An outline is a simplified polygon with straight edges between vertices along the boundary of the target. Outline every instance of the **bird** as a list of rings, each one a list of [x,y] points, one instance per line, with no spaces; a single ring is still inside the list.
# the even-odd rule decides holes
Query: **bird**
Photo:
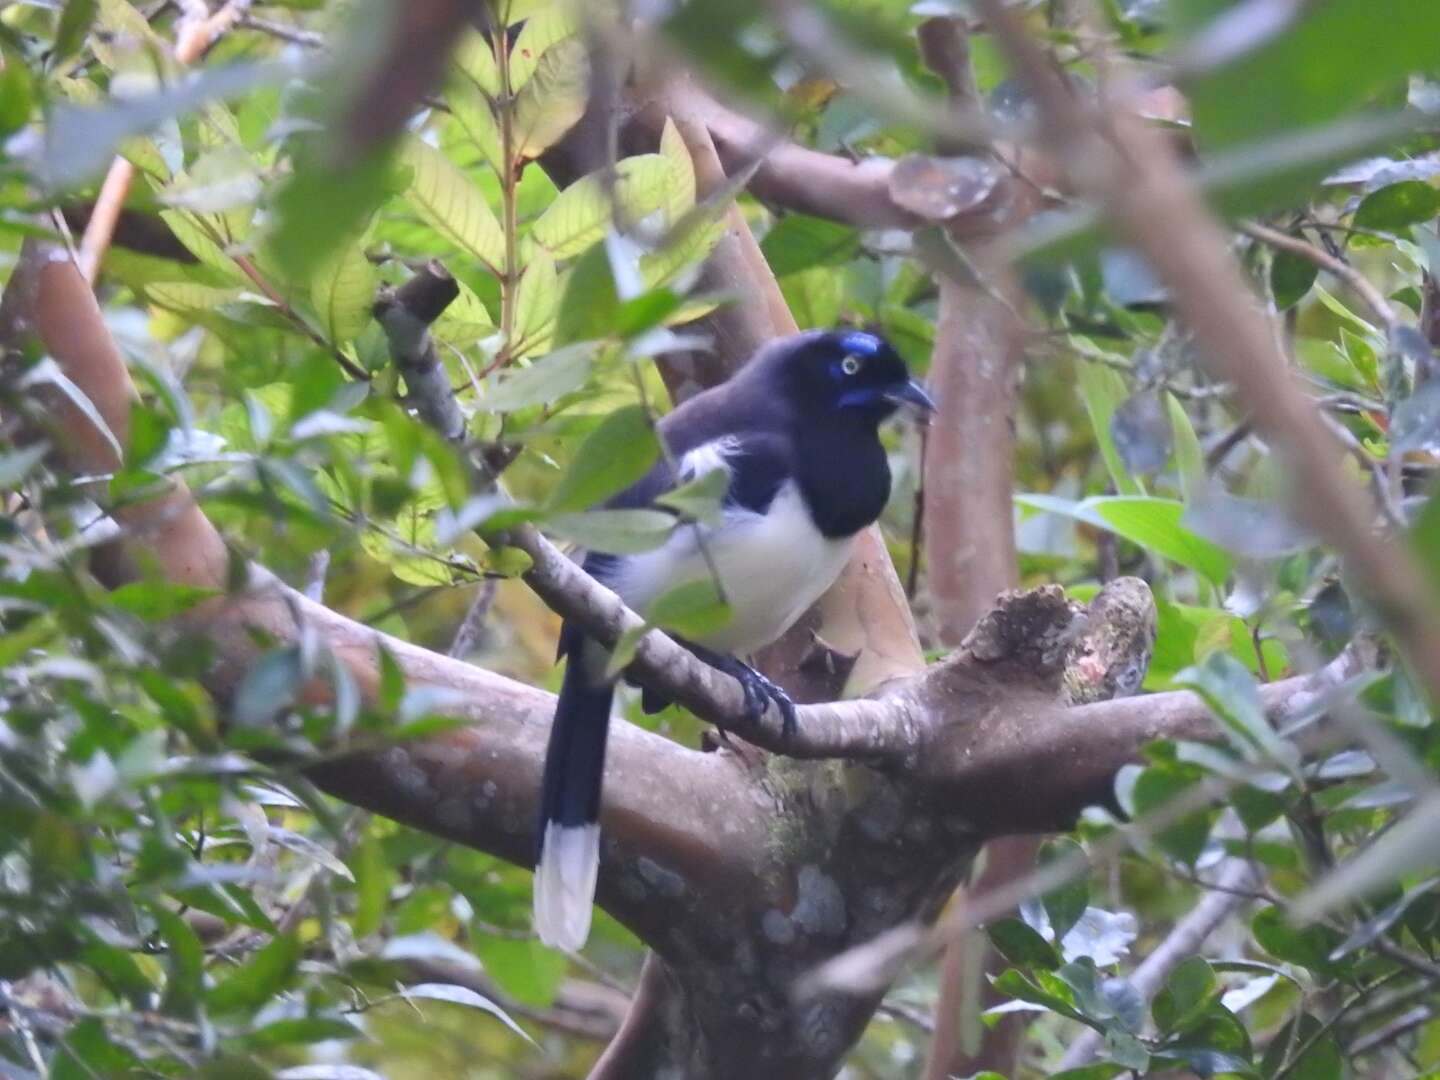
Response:
[[[666,591],[718,577],[717,590],[729,606],[730,618],[720,628],[682,644],[700,659],[736,677],[744,687],[746,716],[758,721],[773,701],[781,714],[783,737],[795,732],[796,710],[788,694],[741,659],[776,640],[831,586],[848,560],[856,535],[879,518],[890,496],[891,475],[878,427],[901,407],[928,414],[935,405],[892,345],[877,335],[857,330],[812,330],[775,339],[763,346],[732,378],[683,402],[655,425],[665,452],[647,474],[604,504],[609,509],[647,508],[668,492],[720,470],[725,475],[720,513],[710,521],[684,521],[658,547],[636,555],[587,554],[582,568],[641,614]],[[614,684],[606,675],[610,653],[571,621],[562,626],[558,652],[567,661],[548,742],[541,786],[532,917],[542,943],[570,952],[579,951],[588,937],[599,864],[601,787]],[[650,713],[666,704],[655,692],[642,687],[642,705]]]

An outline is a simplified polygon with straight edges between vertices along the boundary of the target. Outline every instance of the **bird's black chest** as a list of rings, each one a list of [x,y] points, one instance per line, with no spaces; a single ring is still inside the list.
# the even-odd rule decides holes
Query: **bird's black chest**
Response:
[[[828,538],[835,539],[851,536],[878,520],[889,498],[891,480],[887,457],[875,430],[823,429],[799,433],[796,447],[797,479],[810,514],[820,532]]]

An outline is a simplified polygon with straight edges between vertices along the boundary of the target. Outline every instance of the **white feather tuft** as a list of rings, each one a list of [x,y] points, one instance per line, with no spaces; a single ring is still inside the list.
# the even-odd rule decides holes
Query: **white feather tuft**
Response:
[[[678,475],[682,481],[693,481],[714,471],[721,470],[729,472],[732,467],[728,459],[736,453],[740,445],[740,440],[733,436],[725,436],[697,446],[682,456],[678,464]]]
[[[600,827],[596,824],[565,826],[553,821],[547,823],[533,890],[533,918],[536,929],[544,945],[570,952],[578,952],[586,942],[591,924],[592,908],[598,872]]]

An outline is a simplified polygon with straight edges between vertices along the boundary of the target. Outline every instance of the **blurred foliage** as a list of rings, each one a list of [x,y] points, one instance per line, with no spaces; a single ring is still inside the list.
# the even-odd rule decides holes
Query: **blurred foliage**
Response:
[[[109,252],[103,292],[107,316],[143,391],[124,468],[102,480],[110,503],[142,496],[160,474],[183,474],[235,549],[300,585],[317,573],[327,604],[401,638],[444,651],[473,603],[489,605],[467,658],[535,683],[552,679],[554,619],[514,578],[523,562],[474,535],[522,517],[576,542],[620,552],[650,546],[674,525],[668,515],[585,511],[654,461],[653,415],[669,402],[652,360],[694,347],[683,326],[728,299],[693,292],[693,270],[722,232],[673,123],[654,147],[558,190],[537,160],[581,114],[591,74],[579,16],[557,0],[513,0],[498,12],[509,32],[464,39],[439,92],[395,146],[338,174],[328,123],[356,72],[304,54],[322,33],[366,56],[374,11],[342,0],[264,3],[187,78],[165,57],[174,16],[119,0],[0,5],[0,267],[9,263],[42,206],[85,203],[115,151],[137,166],[129,210],[161,220],[181,247]],[[1258,709],[1257,684],[1313,668],[1374,624],[1334,558],[1285,515],[1285,480],[1227,387],[1207,382],[1144,262],[1105,243],[1084,206],[1040,215],[1020,239],[1036,318],[1020,423],[1016,521],[1026,583],[1058,581],[1082,599],[1113,573],[1142,574],[1157,592],[1160,631],[1146,690],[1195,687],[1223,720],[1222,744],[1160,743],[1118,780],[1119,805],[1143,823],[1124,839],[1119,820],[1097,809],[1046,857],[1118,849],[1120,856],[987,928],[1012,968],[996,981],[1030,1023],[1026,1075],[1051,1072],[1080,1026],[1104,1033],[1100,1063],[1065,1074],[1075,1080],[1174,1070],[1271,1078],[1427,1074],[1440,1067],[1434,951],[1440,947],[1434,837],[1402,820],[1440,756],[1431,706],[1402,670],[1348,687],[1349,709],[1378,738],[1301,757],[1294,739],[1315,717],[1275,732]],[[225,725],[199,680],[208,651],[166,624],[207,594],[146,579],[106,595],[84,572],[84,555],[108,536],[88,488],[55,473],[6,426],[0,451],[0,1070],[9,1075],[262,1077],[579,1076],[598,1051],[555,1002],[568,980],[632,987],[641,948],[603,917],[584,963],[546,952],[528,937],[529,873],[333,802],[304,782],[302,762],[437,731],[445,702],[389,679],[379,707],[362,710],[342,668],[307,647],[273,649],[248,673]],[[1228,214],[1270,213],[1272,225],[1346,261],[1391,299],[1403,325],[1383,327],[1344,282],[1237,233],[1236,248],[1294,352],[1297,371],[1350,445],[1356,481],[1377,485],[1423,559],[1440,572],[1440,505],[1426,500],[1440,442],[1435,356],[1416,324],[1439,250],[1439,6],[1330,0],[1309,17],[1265,21],[1275,4],[1188,0],[1107,0],[1103,4],[1025,3],[1028,22],[1084,82],[1106,48],[1146,68],[1176,56],[1194,119],[1173,126],[1197,148],[1200,180]],[[795,41],[770,4],[676,3],[659,30],[734,99],[761,99],[818,150],[860,155],[927,151],[926,109],[941,91],[913,43],[921,18],[969,12],[964,0],[816,3],[823,39]],[[745,197],[741,203],[800,325],[877,327],[923,372],[936,338],[937,286],[905,238],[779,211]],[[503,479],[509,502],[471,491],[456,453],[408,413],[371,302],[428,258],[439,258],[461,285],[433,332],[477,443],[519,448]],[[1204,891],[1198,880],[1226,855],[1252,859],[1264,872],[1241,925],[1216,936],[1146,1003],[1125,976]],[[936,995],[934,970],[901,983],[846,1067],[853,1077],[917,1076]],[[892,434],[897,491],[884,524],[898,567],[909,567],[918,466],[916,441]],[[989,37],[976,35],[972,63],[996,124],[1023,124],[1028,108]],[[27,414],[26,387],[56,378],[41,356],[21,357],[0,388],[5,419]],[[1365,855],[1309,926],[1290,921],[1290,906],[1354,852]],[[1145,815],[1203,783],[1224,794],[1154,830]],[[299,707],[295,689],[312,674],[335,682],[334,709]],[[677,628],[714,616],[703,599],[650,613]],[[675,710],[649,718],[632,719],[693,741],[695,723]],[[848,55],[878,67],[894,94],[836,67]],[[690,490],[675,509],[703,518],[716,493]],[[923,573],[915,609],[928,626]]]

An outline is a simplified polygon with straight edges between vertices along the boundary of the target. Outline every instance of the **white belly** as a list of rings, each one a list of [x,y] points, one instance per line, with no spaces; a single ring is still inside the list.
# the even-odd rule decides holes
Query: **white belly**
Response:
[[[745,655],[776,640],[831,586],[848,560],[854,540],[825,538],[815,526],[792,481],[780,489],[766,515],[745,513],[716,528],[700,527],[705,545],[718,570],[725,597],[731,608],[731,620],[724,626],[696,643],[735,655]],[[643,614],[659,595],[681,584],[709,579],[711,573],[697,543],[696,526],[681,526],[661,548],[625,559],[625,569],[612,586],[631,608]]]

